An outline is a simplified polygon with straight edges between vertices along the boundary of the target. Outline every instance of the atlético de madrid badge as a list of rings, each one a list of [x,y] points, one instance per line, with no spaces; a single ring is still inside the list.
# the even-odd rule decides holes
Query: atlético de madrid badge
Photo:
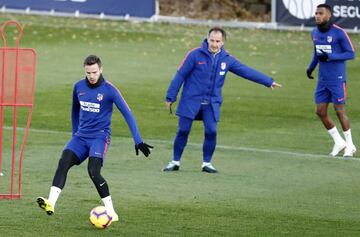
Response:
[[[104,100],[103,99],[103,94],[100,94],[100,92],[97,96],[97,100],[100,101]]]
[[[225,70],[226,66],[226,64],[227,63],[223,62],[221,64],[221,69],[224,70]]]
[[[333,38],[332,36],[327,36],[327,42],[330,43],[332,42]]]

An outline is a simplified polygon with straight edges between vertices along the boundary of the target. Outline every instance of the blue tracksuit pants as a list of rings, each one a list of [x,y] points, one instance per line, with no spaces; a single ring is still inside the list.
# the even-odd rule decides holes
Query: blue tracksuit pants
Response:
[[[216,144],[217,125],[212,108],[210,104],[202,105],[200,111],[204,126],[205,134],[204,133],[203,154],[203,162],[211,162],[212,156],[215,150]],[[180,161],[182,154],[187,143],[189,134],[192,126],[193,120],[185,117],[179,116],[178,129],[174,142],[174,154],[173,161]]]

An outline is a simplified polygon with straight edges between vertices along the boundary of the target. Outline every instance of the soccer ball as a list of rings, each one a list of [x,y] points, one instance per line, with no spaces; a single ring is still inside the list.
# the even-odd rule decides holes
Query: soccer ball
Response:
[[[106,228],[111,225],[112,221],[112,216],[108,213],[107,209],[103,206],[98,206],[94,208],[93,208],[90,213],[90,222],[97,228],[102,229]]]

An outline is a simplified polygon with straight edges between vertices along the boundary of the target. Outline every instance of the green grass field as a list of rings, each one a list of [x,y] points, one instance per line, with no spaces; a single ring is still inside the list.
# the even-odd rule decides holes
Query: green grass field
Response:
[[[246,64],[273,76],[284,87],[273,91],[229,74],[223,90],[224,101],[218,132],[218,144],[213,163],[220,173],[211,175],[200,172],[203,132],[202,124],[195,123],[183,156],[181,170],[175,173],[165,173],[161,170],[171,158],[173,141],[177,125],[177,118],[166,111],[163,102],[167,87],[178,65],[188,50],[199,45],[207,31],[208,27],[145,23],[135,23],[1,14],[0,20],[17,19],[24,27],[23,47],[35,48],[37,52],[37,75],[34,113],[24,157],[23,178],[23,197],[19,200],[0,200],[0,236],[360,236],[360,184],[360,159],[334,159],[327,156],[332,147],[332,141],[314,113],[313,93],[316,82],[307,79],[305,73],[312,51],[312,43],[308,32],[228,29],[227,50]],[[107,180],[120,220],[105,230],[96,230],[88,221],[89,211],[101,203],[84,165],[71,169],[67,183],[57,204],[55,215],[50,217],[41,211],[35,202],[37,196],[47,196],[60,154],[71,134],[70,109],[73,83],[83,77],[82,60],[89,54],[98,54],[104,62],[104,75],[120,89],[134,113],[144,140],[155,146],[150,159],[136,157],[131,136],[126,124],[117,110],[113,116],[113,138],[102,173]],[[359,56],[348,64],[348,90],[347,111],[350,118],[354,142],[360,148],[360,105]],[[350,35],[355,48],[360,48],[360,34]],[[10,175],[5,171],[3,181]],[[5,137],[12,137],[8,129]]]

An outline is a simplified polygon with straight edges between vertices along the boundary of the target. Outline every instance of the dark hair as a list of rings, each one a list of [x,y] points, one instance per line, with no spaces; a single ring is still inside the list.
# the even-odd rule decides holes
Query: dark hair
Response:
[[[99,68],[103,65],[102,64],[101,61],[99,57],[95,55],[89,55],[84,61],[84,66],[89,65],[87,66],[91,65],[98,64]]]
[[[330,13],[332,13],[332,9],[330,5],[326,4],[320,4],[316,7],[319,8],[323,8],[327,9]]]
[[[224,29],[220,27],[212,27],[209,31],[208,33],[208,37],[213,31],[216,32],[221,32],[224,42],[226,39],[226,33]]]

